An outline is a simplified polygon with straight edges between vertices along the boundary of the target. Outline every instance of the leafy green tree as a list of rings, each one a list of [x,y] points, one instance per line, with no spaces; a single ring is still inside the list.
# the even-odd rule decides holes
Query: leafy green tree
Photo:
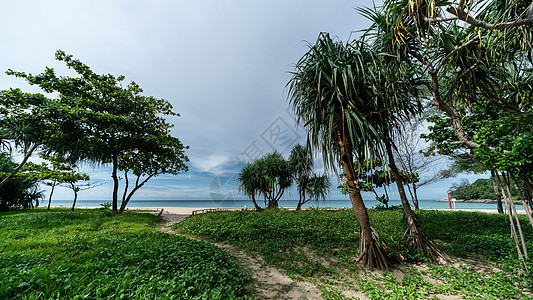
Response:
[[[135,192],[143,186],[150,179],[162,174],[169,174],[176,175],[181,171],[189,169],[185,164],[188,159],[183,152],[185,148],[178,138],[172,137],[169,133],[151,137],[148,139],[144,139],[143,147],[129,151],[120,156],[118,169],[124,171],[125,185],[119,213],[122,213],[133,196]],[[131,172],[135,177],[134,185],[130,192],[129,189],[129,182],[128,173]]]
[[[57,153],[62,156],[67,154],[71,161],[83,160],[101,164],[111,163],[113,184],[112,203],[113,212],[118,212],[119,167],[126,172],[131,170],[136,176],[145,174],[150,178],[164,170],[174,173],[188,170],[184,162],[189,161],[184,152],[185,147],[176,139],[169,143],[171,125],[166,121],[165,116],[179,116],[172,111],[172,105],[166,100],[141,95],[142,90],[134,81],[123,87],[124,76],[102,75],[96,74],[85,64],[62,51],[57,51],[56,59],[63,62],[77,73],[80,77],[58,77],[53,69],[47,68],[42,74],[34,75],[9,70],[8,74],[24,78],[31,84],[40,86],[45,92],[57,92],[59,96],[56,102],[61,109],[57,113],[68,126],[59,128],[63,131],[75,132],[70,141],[62,140],[63,149],[56,149]],[[163,159],[155,154],[152,159],[158,163],[147,163],[148,153],[158,151],[157,146],[166,145],[174,150],[165,152],[178,161],[172,165],[176,168],[160,167],[158,173],[152,171],[153,164],[164,165]],[[144,162],[126,166],[128,162],[133,163],[131,155],[141,155]],[[134,189],[135,191],[143,185],[142,181]]]
[[[57,111],[60,109],[53,100],[47,98],[40,94],[25,93],[18,89],[12,89],[10,90],[0,91],[0,125],[1,133],[0,137],[4,148],[8,148],[10,151],[15,149],[19,150],[23,156],[21,162],[11,169],[11,172],[2,176],[0,183],[0,187],[7,183],[8,181],[21,171],[35,151],[39,149],[49,152],[57,152],[70,132],[61,130],[65,124],[65,120],[57,117]]]
[[[527,120],[531,109],[531,42],[532,32],[533,16],[530,12],[533,8],[530,2],[521,0],[505,1],[480,1],[460,0],[455,2],[428,0],[421,1],[399,0],[388,0],[379,8],[362,10],[374,22],[375,36],[387,36],[385,41],[389,49],[403,54],[401,58],[413,64],[422,64],[432,82],[431,91],[433,104],[449,118],[454,138],[448,141],[449,148],[459,145],[469,148],[488,169],[517,174],[528,191],[533,195],[533,187],[531,180],[530,155],[531,136]],[[489,128],[476,111],[478,105],[485,106],[484,102],[500,112],[500,126],[485,131],[489,136],[472,134],[469,130],[467,122],[470,117],[479,118],[481,128]],[[506,130],[512,128],[513,133],[506,138],[494,140],[489,137],[499,128]],[[509,209],[513,234],[516,234]],[[509,188],[509,180],[499,180],[506,183]],[[493,124],[499,123],[495,118]]]
[[[41,158],[48,160],[49,163],[45,162],[38,164],[29,163],[27,167],[22,169],[31,169],[34,174],[35,178],[51,187],[51,190],[49,196],[47,209],[50,210],[52,198],[56,186],[63,184],[73,185],[78,181],[87,181],[91,179],[88,174],[77,172],[77,166],[63,158],[52,156],[41,155]],[[77,197],[75,197],[74,202],[75,203]]]
[[[327,175],[319,175],[313,172],[313,161],[311,153],[307,148],[299,144],[297,144],[291,151],[288,159],[289,167],[293,175],[292,175],[297,185],[297,189],[299,194],[299,201],[295,210],[301,210],[302,205],[313,199],[317,201],[320,199],[325,200],[329,192],[330,186],[330,182]]]
[[[373,192],[376,199],[388,208],[389,197],[387,191],[388,186],[394,182],[392,175],[389,169],[376,159],[369,159],[360,164],[356,161],[354,161],[354,165],[360,172],[360,185],[362,191]],[[403,183],[407,184],[411,183],[410,181],[413,177],[417,178],[417,174],[413,175],[400,172]],[[338,187],[342,193],[346,195],[348,192],[347,184],[343,181]],[[384,195],[379,195],[376,190],[376,188],[383,188],[385,193]],[[345,178],[344,174],[340,173],[341,179]]]
[[[448,192],[449,192],[451,197],[458,199],[470,200],[475,199],[489,199],[496,200],[498,195],[495,192],[493,188],[493,181],[490,179],[478,179],[472,183],[469,183],[468,180],[464,180],[459,183],[452,184]],[[512,186],[511,190],[512,196],[518,197],[518,193],[516,188]]]
[[[0,188],[0,211],[4,211],[14,207],[30,208],[38,205],[43,196],[38,187],[37,180],[33,178],[19,175],[17,176],[11,176]],[[12,173],[18,166],[13,160],[10,154],[6,152],[0,152],[0,175],[5,176]]]
[[[381,81],[381,73],[374,71],[380,67],[380,56],[363,42],[355,42],[348,44],[333,41],[327,33],[321,33],[316,43],[308,46],[309,50],[296,65],[289,83],[289,95],[290,103],[299,123],[303,123],[308,132],[308,143],[321,151],[326,167],[332,169],[339,163],[345,173],[348,189],[348,193],[361,228],[361,232],[358,262],[362,262],[369,269],[388,269],[391,264],[380,248],[375,231],[371,228],[367,210],[361,196],[360,175],[353,165],[354,160],[361,162],[369,158],[383,156],[383,149],[379,132],[370,119],[377,118],[388,103],[377,101],[377,87]]]

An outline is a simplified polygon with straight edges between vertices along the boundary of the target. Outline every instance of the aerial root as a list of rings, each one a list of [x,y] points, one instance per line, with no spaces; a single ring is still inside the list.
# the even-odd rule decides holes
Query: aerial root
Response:
[[[403,236],[408,236],[408,243],[411,248],[420,253],[422,253],[425,258],[434,263],[450,262],[452,261],[451,257],[447,254],[422,232],[415,226],[409,225]]]
[[[384,254],[381,248],[385,250],[390,249],[388,245],[379,242],[379,238],[375,230],[371,227],[371,240],[364,240],[364,234],[361,234],[361,242],[360,247],[359,256],[356,260],[356,263],[362,263],[362,265],[371,271],[375,269],[382,270],[386,270],[390,271],[391,267],[391,263]]]

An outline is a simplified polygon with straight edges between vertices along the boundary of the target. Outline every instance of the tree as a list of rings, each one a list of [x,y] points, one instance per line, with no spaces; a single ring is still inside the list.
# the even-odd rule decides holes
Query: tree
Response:
[[[290,153],[288,161],[292,176],[297,185],[297,189],[299,194],[299,201],[295,210],[301,210],[302,205],[313,199],[317,200],[326,198],[329,193],[330,183],[327,175],[319,175],[313,172],[313,161],[311,153],[307,148],[297,143],[293,148]]]
[[[289,101],[299,123],[303,123],[308,132],[308,142],[313,148],[321,150],[325,165],[328,169],[335,169],[339,162],[346,176],[349,196],[361,229],[358,261],[368,268],[388,269],[391,265],[388,259],[383,253],[376,233],[371,227],[367,211],[360,193],[359,172],[353,168],[354,159],[361,162],[370,157],[381,156],[383,152],[378,131],[369,119],[373,113],[378,114],[386,103],[376,101],[375,88],[380,80],[380,72],[368,72],[377,69],[380,62],[378,55],[363,42],[355,42],[348,44],[333,41],[327,33],[321,33],[316,43],[308,46],[309,50],[296,65],[289,83]]]
[[[47,209],[50,210],[52,198],[56,186],[63,184],[68,184],[68,187],[74,186],[76,182],[81,180],[86,181],[91,180],[88,174],[77,172],[77,166],[74,164],[60,157],[41,155],[41,158],[48,160],[51,164],[49,166],[47,162],[37,165],[30,162],[30,169],[33,165],[34,172],[38,172],[37,177],[47,185],[51,187],[51,190],[49,196]],[[76,199],[74,201],[75,204]]]
[[[42,199],[42,193],[38,187],[37,180],[23,175],[16,176],[11,176],[0,188],[0,211],[4,211],[14,207],[22,207],[26,209],[32,207],[39,205],[39,200]],[[18,166],[13,160],[10,154],[6,152],[0,152],[0,175],[5,176],[12,173]]]
[[[71,131],[59,129],[65,126],[65,120],[57,117],[57,112],[60,108],[57,103],[39,94],[24,93],[19,89],[12,89],[10,90],[0,91],[0,115],[1,141],[4,148],[15,149],[19,149],[23,157],[21,161],[16,167],[12,168],[10,173],[2,177],[0,183],[0,188],[21,171],[35,151],[38,149],[52,153],[56,152],[61,146],[68,135],[74,133]]]
[[[268,208],[275,208],[279,207],[279,201],[283,195],[286,189],[290,187],[292,183],[291,173],[287,162],[279,152],[275,151],[266,155],[255,162],[260,175],[260,184],[261,182],[260,190],[264,197]]]
[[[239,186],[239,190],[248,196],[252,201],[254,206],[257,211],[261,211],[261,207],[257,203],[255,197],[260,194],[262,184],[261,182],[260,171],[258,167],[254,162],[245,164],[239,173],[238,178]]]
[[[354,165],[360,172],[360,186],[362,191],[373,192],[376,199],[388,208],[389,197],[387,191],[387,187],[394,182],[390,170],[383,163],[376,159],[369,159],[360,164],[356,161],[354,161]],[[409,184],[413,175],[400,172],[402,182]],[[338,186],[341,192],[346,195],[348,192],[348,188],[344,179],[342,184]],[[385,193],[386,194],[380,196],[377,192],[375,188],[383,188]],[[345,178],[344,174],[340,173],[341,180]],[[413,176],[417,177],[417,175]]]
[[[42,74],[34,75],[9,70],[8,74],[24,78],[31,84],[40,86],[45,92],[57,92],[60,98],[56,101],[61,109],[56,114],[66,121],[60,131],[75,132],[70,141],[63,140],[61,144],[64,148],[55,150],[61,156],[68,154],[70,161],[83,160],[101,164],[111,164],[113,184],[112,204],[113,212],[119,212],[118,207],[119,178],[118,176],[119,166],[124,170],[136,170],[134,175],[147,174],[150,178],[157,175],[151,169],[151,162],[138,165],[124,166],[134,161],[128,158],[138,154],[143,156],[143,160],[149,159],[148,153],[155,150],[153,146],[158,144],[154,140],[169,140],[171,124],[166,121],[165,116],[179,116],[172,111],[172,106],[168,101],[142,95],[142,89],[133,81],[125,87],[121,86],[125,76],[116,77],[110,74],[102,75],[96,74],[85,64],[62,51],[56,51],[56,59],[63,62],[77,73],[80,77],[58,77],[53,69],[47,68]],[[189,161],[183,150],[187,148],[176,140],[168,144],[173,150],[169,151],[177,161],[171,173],[188,170],[184,162]],[[147,168],[144,172],[139,169],[141,165]],[[135,191],[143,185],[139,183],[134,189]],[[154,156],[154,160],[159,160],[161,156]],[[170,170],[165,167],[160,169]]]
[[[490,170],[512,172],[523,181],[526,191],[533,192],[531,165],[532,142],[530,126],[531,110],[532,77],[530,73],[532,44],[528,42],[532,38],[533,4],[523,0],[503,1],[470,1],[460,0],[456,3],[443,1],[402,1],[385,1],[383,6],[372,10],[365,9],[366,14],[374,23],[373,29],[378,37],[386,34],[388,48],[402,54],[403,60],[423,65],[431,82],[432,104],[445,113],[449,119],[453,136],[447,145],[452,148],[459,145],[466,147]],[[490,125],[481,117],[479,107],[501,115]],[[472,117],[479,120],[478,127],[484,129],[478,135],[470,131],[467,124]],[[494,139],[499,129],[511,132],[505,139]],[[502,179],[500,183],[509,186],[509,180]],[[517,242],[516,231],[511,229]],[[511,210],[508,210],[512,225]],[[516,245],[521,258],[520,247]]]
[[[279,152],[275,151],[264,156],[244,166],[239,174],[238,180],[240,184],[240,190],[246,194],[252,201],[257,211],[261,210],[255,199],[255,195],[262,195],[265,200],[265,207],[271,208],[275,208],[279,207],[279,201],[283,195],[286,189],[290,187],[292,183],[291,171],[288,163]]]
[[[419,187],[445,179],[444,169],[436,170],[437,166],[443,164],[445,156],[431,153],[422,153],[425,146],[424,140],[420,138],[422,123],[427,117],[424,113],[421,117],[409,120],[402,125],[400,130],[393,135],[395,147],[394,151],[395,157],[400,169],[406,174],[409,174],[409,182],[402,180],[406,185],[410,194],[415,210],[419,210],[418,192]],[[422,173],[427,175],[422,177]]]
[[[121,207],[119,212],[122,213],[133,196],[135,192],[143,186],[148,180],[161,174],[168,174],[177,175],[180,171],[189,169],[184,163],[189,160],[184,153],[184,147],[178,138],[172,137],[169,133],[157,135],[149,139],[144,139],[143,146],[135,150],[131,150],[120,156],[118,169],[124,171],[125,184]],[[128,194],[129,182],[128,173],[131,171],[136,178],[134,188]]]

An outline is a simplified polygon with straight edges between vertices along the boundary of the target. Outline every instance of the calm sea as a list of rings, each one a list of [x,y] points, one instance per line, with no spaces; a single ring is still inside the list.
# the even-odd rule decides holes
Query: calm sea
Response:
[[[226,208],[235,208],[254,207],[250,200],[131,200],[127,207],[193,207]],[[329,200],[324,202],[310,202],[305,204],[304,207],[335,208],[352,207],[349,200]],[[449,202],[437,202],[434,200],[419,200],[419,205],[421,209],[449,209]],[[454,208],[461,209],[496,209],[496,204],[468,203],[456,203]],[[78,200],[76,205],[82,207],[100,207],[102,203],[107,202],[102,200]],[[281,207],[297,207],[298,200],[281,200],[279,203]],[[72,200],[52,200],[52,206],[72,206]],[[365,204],[369,209],[380,203],[375,200],[365,200]],[[389,205],[401,205],[399,200],[391,200]],[[46,206],[48,201],[43,201],[39,206]],[[258,201],[259,205],[264,206],[264,201]],[[517,206],[517,209],[523,209],[523,206]]]

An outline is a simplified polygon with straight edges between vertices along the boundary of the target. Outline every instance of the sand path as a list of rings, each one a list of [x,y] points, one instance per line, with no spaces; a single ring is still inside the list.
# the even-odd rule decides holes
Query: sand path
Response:
[[[251,286],[253,299],[322,299],[320,290],[316,288],[315,284],[305,281],[295,281],[278,269],[266,265],[261,257],[257,256],[252,256],[243,250],[229,244],[225,243],[206,241],[223,249],[229,254],[237,259],[242,271],[252,277]],[[159,225],[157,229],[163,232],[174,234],[179,234],[170,228],[172,225],[185,219],[192,214],[192,210],[188,215],[189,210],[181,210],[177,213],[164,210],[161,216],[165,222]],[[196,237],[186,236],[198,240],[203,240]],[[152,213],[157,215],[161,211]]]

